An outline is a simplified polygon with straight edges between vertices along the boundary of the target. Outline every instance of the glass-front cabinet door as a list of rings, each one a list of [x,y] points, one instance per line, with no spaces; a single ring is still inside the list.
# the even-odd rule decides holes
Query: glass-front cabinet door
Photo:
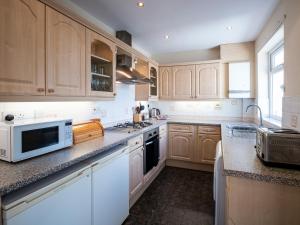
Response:
[[[86,34],[87,48],[87,55],[86,53],[87,61],[86,65],[87,67],[87,96],[104,97],[115,97],[115,77],[116,72],[115,70],[116,66],[116,62],[115,58],[116,47],[114,43],[100,35],[92,31],[87,30]]]
[[[150,98],[153,99],[157,99],[158,97],[158,68],[155,66],[151,64],[150,63],[149,70],[151,71],[149,71],[151,83],[150,84]]]

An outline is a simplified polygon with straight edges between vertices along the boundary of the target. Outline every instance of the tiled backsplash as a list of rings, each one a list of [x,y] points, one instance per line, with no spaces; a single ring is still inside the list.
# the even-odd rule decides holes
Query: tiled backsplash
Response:
[[[117,95],[114,101],[73,102],[16,102],[0,103],[0,110],[1,114],[5,114],[12,113],[16,115],[17,119],[20,118],[29,119],[33,118],[52,117],[65,117],[72,118],[75,123],[86,121],[92,118],[98,118],[100,117],[105,127],[116,123],[125,121],[132,120],[132,109],[135,105],[135,87],[132,85],[127,85],[117,84]]]
[[[210,117],[228,117],[249,118],[253,119],[255,112],[251,108],[246,114],[246,107],[250,104],[254,104],[254,99],[223,99],[225,100],[203,101],[166,101],[150,102],[150,107],[160,108],[162,114],[165,114],[173,116],[189,116]]]
[[[4,115],[11,113],[15,115],[17,119],[26,119],[52,117],[63,117],[72,118],[75,123],[86,121],[93,118],[100,118],[106,128],[119,122],[132,121],[132,108],[140,102],[135,102],[135,89],[134,85],[127,85],[117,84],[117,95],[114,101],[101,101],[79,102],[14,102],[0,103],[0,112],[2,121]],[[229,100],[205,101],[196,101],[192,102],[188,101],[165,101],[149,102],[150,107],[155,107],[160,109],[163,114],[167,114],[173,116],[186,116],[209,117],[218,117],[253,118],[255,112],[251,110],[247,113],[245,113],[246,106],[255,102],[253,100],[243,99],[233,99]],[[141,102],[147,107],[148,102]]]
[[[295,129],[299,131],[300,131],[300,96],[295,96],[297,97],[285,97],[283,100],[283,117],[282,124],[284,128],[288,128]]]

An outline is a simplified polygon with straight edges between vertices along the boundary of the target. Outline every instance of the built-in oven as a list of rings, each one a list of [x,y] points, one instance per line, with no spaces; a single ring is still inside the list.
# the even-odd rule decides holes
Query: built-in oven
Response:
[[[149,131],[145,133],[144,134],[144,175],[148,173],[152,168],[158,165],[159,161],[159,156],[160,158],[159,151],[159,128],[155,128],[155,129]]]

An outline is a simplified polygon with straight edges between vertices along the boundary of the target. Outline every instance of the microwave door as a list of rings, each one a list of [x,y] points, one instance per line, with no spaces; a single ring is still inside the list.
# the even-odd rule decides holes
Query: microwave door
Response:
[[[17,161],[29,158],[47,153],[56,149],[62,148],[64,144],[64,138],[63,140],[64,130],[64,123],[54,122],[55,123],[41,124],[36,124],[28,126],[22,126],[14,127],[12,136],[14,139],[12,140],[13,144],[13,149],[12,153],[13,153],[12,161]]]

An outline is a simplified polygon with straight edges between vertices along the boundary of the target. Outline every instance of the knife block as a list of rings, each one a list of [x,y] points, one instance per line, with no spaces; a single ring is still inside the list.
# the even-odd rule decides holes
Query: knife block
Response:
[[[140,114],[133,114],[133,122],[136,123],[142,122],[142,115]]]

